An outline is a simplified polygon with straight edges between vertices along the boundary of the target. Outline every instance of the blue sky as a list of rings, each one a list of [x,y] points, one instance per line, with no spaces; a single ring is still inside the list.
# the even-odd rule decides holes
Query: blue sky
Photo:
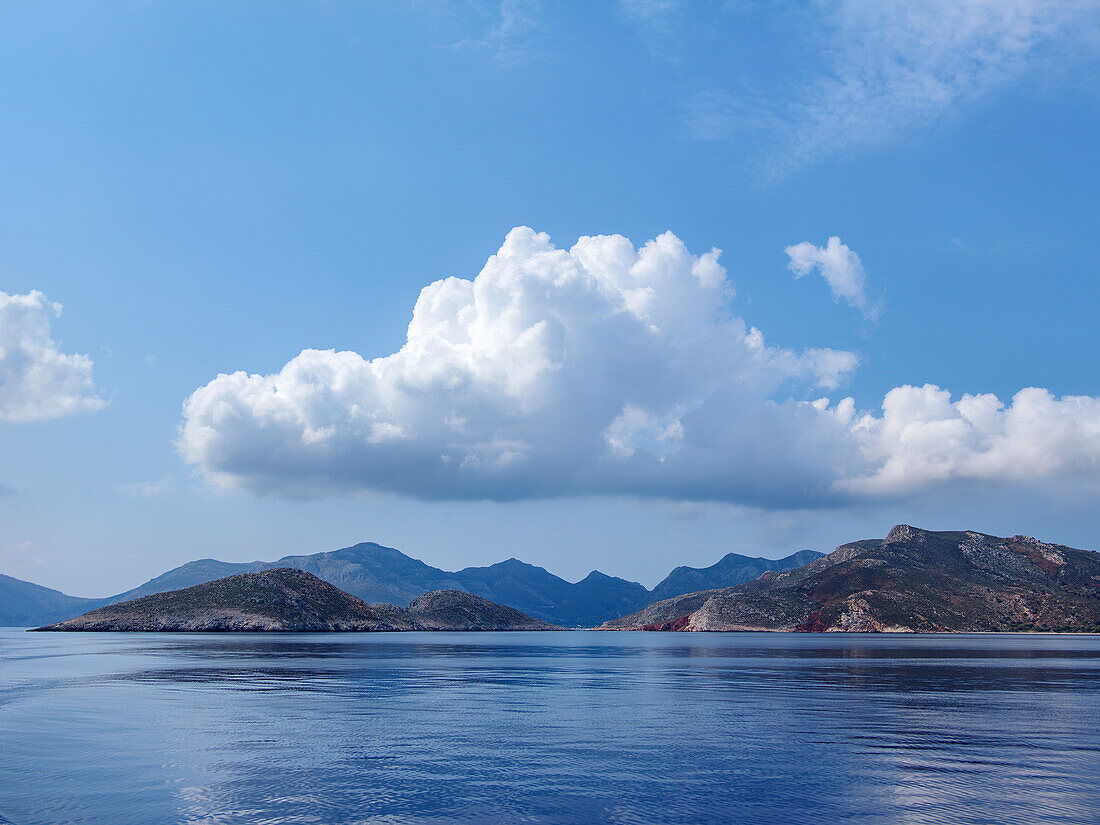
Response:
[[[264,559],[374,539],[449,569],[517,556],[575,580],[594,567],[652,584],[677,564],[709,564],[728,550],[772,556],[883,534],[894,522],[1029,535],[1096,548],[1100,442],[1096,259],[1099,6],[1094,2],[634,2],[614,3],[43,3],[9,7],[0,39],[0,347],[0,571],[87,596],[119,591],[190,558]],[[417,337],[405,338],[421,289],[450,276],[478,282],[438,287]],[[626,242],[574,248],[580,237],[621,234]],[[509,236],[519,253],[480,274]],[[962,395],[995,394],[962,410]]]

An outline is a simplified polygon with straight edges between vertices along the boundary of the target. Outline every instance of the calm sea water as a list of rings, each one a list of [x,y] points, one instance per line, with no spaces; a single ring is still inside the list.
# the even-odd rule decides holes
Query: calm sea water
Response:
[[[18,825],[204,823],[835,823],[1100,823],[1100,638],[1059,636],[873,636],[739,634],[540,633],[524,634],[33,634],[0,629],[0,817]]]

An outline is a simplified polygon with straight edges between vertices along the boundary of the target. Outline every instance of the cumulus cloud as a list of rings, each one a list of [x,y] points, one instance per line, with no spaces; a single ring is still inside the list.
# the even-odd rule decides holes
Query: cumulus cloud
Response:
[[[800,78],[789,89],[760,98],[718,88],[700,93],[688,107],[694,135],[717,140],[742,132],[764,128],[768,155],[763,164],[777,177],[825,157],[890,143],[932,125],[949,112],[1017,82],[1031,74],[1085,59],[1094,59],[1100,23],[1100,3],[1095,0],[842,0],[822,6],[824,12],[805,47],[821,68],[816,75]]]
[[[769,344],[762,332],[731,312],[733,288],[715,250],[696,256],[669,232],[637,248],[622,236],[582,237],[570,250],[556,249],[546,234],[515,228],[475,278],[438,280],[421,291],[401,350],[369,361],[355,352],[305,350],[273,375],[222,374],[185,401],[178,446],[184,458],[217,485],[284,495],[321,495],[336,491],[378,490],[431,499],[512,499],[591,494],[623,494],[680,500],[737,502],[769,507],[826,506],[856,499],[906,494],[933,486],[982,479],[1025,480],[1100,471],[1100,400],[1086,397],[1054,398],[1044,390],[1023,390],[1006,409],[993,395],[965,396],[956,403],[939,387],[899,387],[886,395],[881,414],[859,411],[853,398],[816,397],[839,388],[858,364],[855,353],[825,348],[798,351]]]
[[[621,236],[582,237],[570,250],[555,249],[548,236],[523,227],[513,230],[475,279],[448,278],[425,287],[416,303],[404,346],[392,355],[368,360],[353,352],[305,350],[274,375],[222,374],[186,401],[179,445],[183,456],[218,483],[260,491],[307,492],[334,488],[391,490],[425,498],[513,498],[599,492],[662,494],[677,488],[687,497],[707,497],[707,485],[722,488],[713,495],[773,499],[787,496],[785,465],[812,465],[822,455],[766,460],[759,431],[790,431],[784,450],[816,435],[805,419],[819,415],[797,403],[768,400],[780,390],[835,390],[856,366],[856,355],[823,347],[799,352],[769,345],[762,332],[729,312],[733,288],[715,250],[696,256],[669,232],[637,248]],[[818,467],[816,493],[826,489],[829,473]],[[733,472],[728,462],[745,463]]]
[[[902,386],[888,392],[882,404],[882,416],[865,415],[854,421],[851,431],[871,472],[838,482],[838,488],[875,495],[901,494],[954,481],[1022,482],[1062,475],[1090,475],[1095,478],[1100,472],[1100,398],[1070,395],[1057,400],[1046,389],[1026,388],[1016,393],[1008,407],[993,394],[964,395],[953,403],[949,392],[931,384],[920,387]]]
[[[866,290],[866,274],[859,256],[841,241],[838,236],[828,238],[826,246],[819,247],[805,241],[784,249],[789,258],[788,268],[799,278],[806,276],[816,269],[826,281],[835,300],[842,300],[860,311],[868,320],[876,320],[881,312],[881,304],[869,299]]]
[[[50,419],[98,409],[104,405],[96,393],[92,378],[93,361],[85,355],[63,353],[51,336],[50,325],[52,319],[60,315],[63,306],[49,301],[41,292],[34,291],[21,295],[10,295],[0,291],[0,421],[26,422]]]

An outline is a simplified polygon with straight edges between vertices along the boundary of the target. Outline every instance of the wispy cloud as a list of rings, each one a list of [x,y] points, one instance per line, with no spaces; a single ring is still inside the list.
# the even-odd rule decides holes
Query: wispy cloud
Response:
[[[455,49],[474,49],[486,52],[496,61],[509,64],[529,60],[541,53],[540,45],[544,37],[545,23],[541,0],[498,0],[500,2],[463,4],[463,13],[451,15],[466,22],[473,20],[479,30],[475,35],[458,40],[449,45]]]
[[[867,320],[876,321],[882,312],[882,301],[871,299],[868,294],[866,272],[857,253],[841,242],[840,237],[834,236],[829,238],[825,246],[820,247],[806,241],[785,248],[785,252],[789,258],[788,267],[798,279],[810,274],[816,270],[827,283],[835,301],[842,300],[862,313]]]
[[[617,7],[620,17],[633,26],[642,40],[653,55],[675,61],[679,59],[678,50],[679,41],[678,22],[679,15],[682,9],[680,0],[619,0]]]
[[[841,0],[825,8],[807,43],[807,61],[823,68],[765,99],[720,86],[697,94],[687,106],[690,129],[697,139],[720,140],[737,133],[756,134],[768,147],[760,161],[767,175],[779,177],[824,158],[895,142],[933,125],[950,112],[1010,85],[1037,70],[1096,55],[1100,25],[1100,0]]]
[[[131,497],[152,498],[159,498],[170,492],[175,480],[170,476],[156,481],[124,483],[116,485],[115,489],[123,495]]]

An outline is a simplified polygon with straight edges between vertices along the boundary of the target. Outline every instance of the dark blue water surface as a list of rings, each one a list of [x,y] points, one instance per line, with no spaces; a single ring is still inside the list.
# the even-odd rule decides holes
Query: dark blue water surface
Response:
[[[1100,823],[1100,637],[1039,635],[899,636],[783,634],[661,634],[576,632],[513,634],[31,634],[4,628],[0,633],[0,817],[18,825],[202,823],[816,823]]]

